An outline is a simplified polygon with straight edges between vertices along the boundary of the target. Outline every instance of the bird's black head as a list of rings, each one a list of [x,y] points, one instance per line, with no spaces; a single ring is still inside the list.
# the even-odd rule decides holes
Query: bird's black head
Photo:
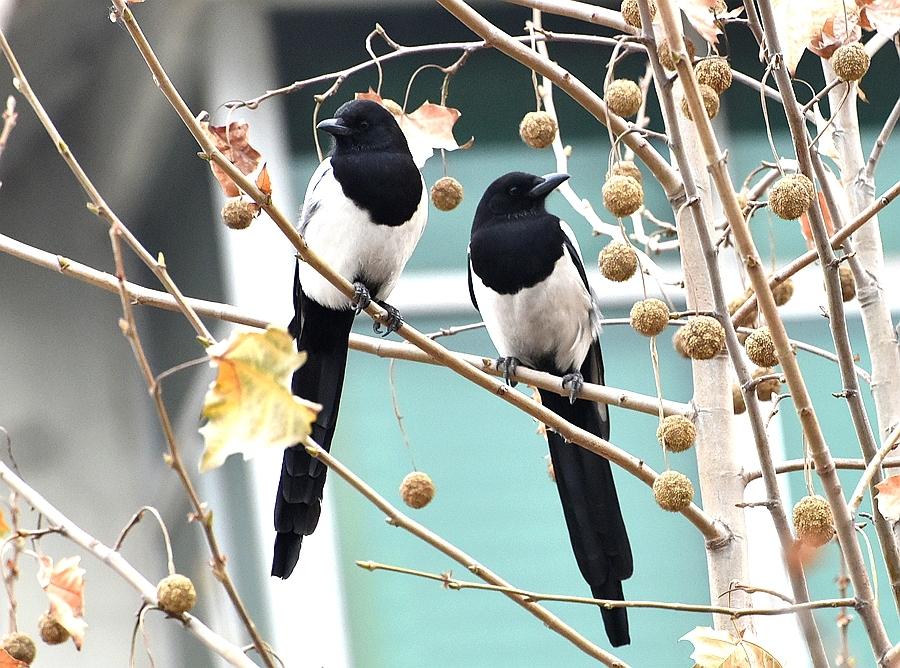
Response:
[[[473,224],[473,232],[480,226],[511,219],[519,218],[536,213],[545,212],[545,198],[556,188],[569,178],[569,174],[557,173],[539,176],[521,172],[510,172],[496,179],[486,190],[477,208]]]
[[[334,118],[325,120],[318,124],[317,128],[333,135],[335,142],[335,151],[349,152],[360,151],[386,151],[409,152],[408,145],[404,135],[393,115],[381,105],[371,100],[360,99],[347,102],[338,109]]]

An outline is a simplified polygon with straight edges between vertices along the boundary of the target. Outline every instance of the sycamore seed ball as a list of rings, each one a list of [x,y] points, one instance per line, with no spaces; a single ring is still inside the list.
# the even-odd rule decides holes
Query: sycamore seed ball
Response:
[[[812,495],[802,498],[793,508],[793,522],[798,540],[810,546],[818,548],[830,541],[834,534],[834,522],[830,507],[826,499],[819,495]]]
[[[598,263],[602,275],[609,280],[616,282],[622,282],[628,280],[636,273],[638,265],[637,254],[629,244],[616,241],[612,241],[600,251]]]
[[[157,592],[158,604],[163,611],[175,615],[180,615],[192,609],[196,603],[197,597],[195,587],[188,577],[178,574],[173,574],[162,579],[158,585]]]
[[[686,359],[690,359],[690,356],[684,346],[683,327],[677,327],[673,334],[672,341],[673,347],[680,356]]]
[[[855,42],[851,44],[846,44],[836,49],[831,59],[832,66],[837,76],[844,81],[858,81],[865,75],[869,68],[870,62],[870,58],[863,44],[859,42]]]
[[[34,661],[36,654],[36,645],[33,639],[29,635],[19,632],[14,632],[5,636],[2,642],[2,648],[6,650],[8,654],[17,660],[29,665]]]
[[[708,85],[700,83],[699,88],[706,113],[708,118],[712,119],[718,114],[720,107],[719,98],[714,89]],[[689,120],[693,120],[686,98],[682,98],[681,110]]]
[[[856,286],[854,277],[852,271],[848,265],[844,263],[842,263],[839,268],[839,275],[843,302],[848,302],[855,298],[856,294]]]
[[[707,360],[713,358],[723,350],[725,342],[725,332],[721,324],[713,317],[701,315],[692,317],[682,329],[682,340],[685,350],[691,359],[700,360]]]
[[[746,410],[746,404],[740,386],[737,384],[733,384],[732,387],[733,411],[735,415],[743,414]]]
[[[658,55],[661,65],[666,69],[672,71],[676,70],[676,66],[672,51],[667,40],[664,39],[658,43]],[[690,61],[693,61],[696,54],[696,49],[693,43],[690,39],[685,37],[683,40],[685,44],[686,50]]]
[[[699,83],[707,85],[720,95],[732,85],[732,71],[726,59],[721,57],[710,57],[702,60],[695,66],[695,75]]]
[[[250,206],[251,202],[240,196],[236,197],[228,198],[222,212],[223,219],[227,227],[237,230],[246,229],[252,222],[255,216]]]
[[[656,503],[664,510],[672,512],[678,512],[689,506],[693,499],[694,492],[692,483],[685,475],[675,471],[666,471],[658,476],[653,485],[653,492]]]
[[[790,300],[794,293],[794,284],[792,278],[789,277],[775,286],[771,288],[771,290],[776,306],[783,306]]]
[[[430,191],[430,197],[432,202],[437,209],[444,212],[453,210],[458,206],[463,199],[463,188],[457,180],[451,177],[445,176],[438,180],[432,187]]]
[[[400,488],[401,497],[405,504],[415,509],[420,509],[426,506],[433,498],[435,494],[435,487],[429,476],[421,472],[412,472],[405,477],[401,483]]]
[[[629,79],[616,79],[610,83],[605,92],[604,99],[610,111],[615,114],[623,118],[630,117],[637,113],[641,105],[642,100],[642,96],[640,88],[635,82]]]
[[[761,401],[769,401],[774,396],[778,395],[781,390],[781,382],[779,377],[759,381],[756,385],[756,392],[757,398]],[[774,369],[767,367],[760,367],[752,371],[751,375],[754,380],[765,376],[773,375],[777,373]]]
[[[815,187],[810,179],[802,174],[787,174],[770,187],[768,194],[768,202],[771,209],[776,215],[785,220],[795,220],[808,209],[816,195]]]
[[[613,175],[618,175],[631,176],[640,183],[642,183],[642,175],[640,170],[634,162],[630,160],[620,160],[613,164],[611,170],[607,173],[606,178],[608,178]]]
[[[630,316],[631,325],[638,332],[646,336],[656,336],[666,329],[669,319],[669,310],[665,303],[658,299],[652,298],[636,302],[631,309]]]
[[[644,194],[641,184],[631,176],[611,176],[602,187],[602,194],[604,206],[615,216],[620,218],[629,216],[639,210],[643,203]]]
[[[694,443],[696,436],[696,429],[692,421],[685,417],[680,415],[671,415],[664,418],[657,430],[657,439],[668,451],[677,453],[682,452],[690,448]]]
[[[621,11],[623,18],[628,25],[638,29],[642,28],[639,9],[637,0],[623,0],[621,4]],[[649,0],[649,8],[651,16],[655,18],[657,12],[657,8],[654,1]]]
[[[49,612],[44,612],[39,619],[39,634],[43,642],[49,645],[57,645],[66,642],[70,636],[69,632],[56,619],[51,616]]]
[[[773,367],[779,364],[775,351],[774,343],[768,326],[762,326],[749,335],[745,341],[744,345],[747,355],[753,363],[760,367]]]
[[[520,123],[519,130],[520,136],[524,142],[532,148],[543,149],[551,145],[557,134],[557,123],[554,117],[546,111],[534,111],[526,114]]]

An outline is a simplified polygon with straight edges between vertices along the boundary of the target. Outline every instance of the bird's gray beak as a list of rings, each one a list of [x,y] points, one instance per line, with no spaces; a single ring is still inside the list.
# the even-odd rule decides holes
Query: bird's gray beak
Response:
[[[529,197],[534,198],[544,197],[561,185],[564,182],[570,178],[570,174],[560,173],[552,173],[542,176],[540,181],[528,193]]]
[[[322,130],[331,134],[334,136],[343,136],[349,134],[351,131],[344,123],[342,119],[338,118],[325,119],[316,125],[317,129]]]

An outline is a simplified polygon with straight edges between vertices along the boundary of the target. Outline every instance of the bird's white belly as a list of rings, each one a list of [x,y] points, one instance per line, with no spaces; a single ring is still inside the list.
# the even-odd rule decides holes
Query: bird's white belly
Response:
[[[488,332],[501,357],[513,356],[528,366],[536,366],[537,360],[553,357],[559,372],[578,371],[594,338],[591,323],[591,300],[571,259],[564,252],[548,279],[532,287],[523,289],[514,295],[501,295],[485,287],[477,275],[473,274],[473,289]]]

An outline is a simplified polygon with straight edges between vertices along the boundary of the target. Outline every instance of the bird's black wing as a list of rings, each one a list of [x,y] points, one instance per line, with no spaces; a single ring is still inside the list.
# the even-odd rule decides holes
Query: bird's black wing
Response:
[[[467,276],[469,293],[472,304],[475,309],[480,311],[477,302],[474,290],[472,273],[471,254],[471,248],[467,248]]]

